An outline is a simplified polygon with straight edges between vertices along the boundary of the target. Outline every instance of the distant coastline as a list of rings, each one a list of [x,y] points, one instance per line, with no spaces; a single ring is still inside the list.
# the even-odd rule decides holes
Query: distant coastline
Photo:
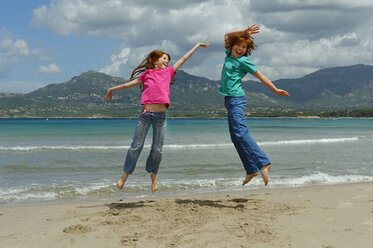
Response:
[[[322,69],[297,79],[281,79],[273,82],[280,88],[286,89],[291,93],[291,97],[285,98],[278,97],[261,84],[255,81],[246,81],[242,83],[247,99],[246,116],[253,118],[268,118],[272,117],[287,118],[319,118],[368,118],[373,117],[373,84],[371,80],[373,76],[373,66],[357,65]],[[108,88],[126,82],[125,78],[116,78],[106,74],[90,70],[74,77],[67,82],[51,84],[26,94],[0,93],[0,118],[137,118],[141,110],[140,100],[142,92],[136,87],[117,93],[111,102],[107,102],[104,97]],[[226,110],[224,106],[224,97],[216,92],[220,82],[192,75],[180,70],[176,77],[177,83],[170,88],[170,93],[172,105],[167,112],[168,118],[226,118]],[[351,77],[351,75],[358,75],[358,77]]]
[[[253,113],[247,114],[247,118],[301,118],[308,119],[341,118],[365,118],[369,119],[373,118],[373,109],[360,109],[358,110],[349,110],[327,111],[300,112],[273,112]],[[56,115],[48,116],[32,116],[28,115],[12,116],[0,116],[0,119],[138,119],[138,113],[136,114],[132,114],[128,116],[103,116],[98,115],[92,116],[60,116]],[[214,115],[214,116],[191,112],[188,116],[184,115],[174,114],[170,111],[172,113],[168,113],[168,119],[222,119],[226,118],[226,114]]]

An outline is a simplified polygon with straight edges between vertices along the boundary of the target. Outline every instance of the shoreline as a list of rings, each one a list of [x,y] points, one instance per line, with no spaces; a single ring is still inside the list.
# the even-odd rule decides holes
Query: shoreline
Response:
[[[7,247],[149,247],[292,247],[312,248],[317,247],[339,248],[348,247],[368,248],[373,242],[373,182],[326,185],[314,185],[299,187],[250,189],[246,190],[171,196],[158,196],[142,198],[133,198],[123,199],[77,202],[65,202],[54,204],[46,204],[19,206],[0,206],[0,243]]]
[[[116,195],[113,195],[105,197],[82,197],[47,200],[29,200],[10,202],[0,202],[0,210],[3,208],[36,206],[68,204],[86,204],[94,202],[101,202],[116,201],[120,198],[121,201],[138,201],[155,199],[158,200],[163,200],[184,197],[196,197],[210,195],[217,196],[227,194],[256,193],[260,194],[267,191],[277,191],[302,189],[307,190],[315,190],[319,188],[345,185],[364,184],[373,184],[373,181],[363,181],[361,182],[348,182],[329,184],[317,184],[299,185],[273,186],[269,185],[268,187],[257,186],[249,188],[244,186],[242,188],[226,189],[223,188],[200,191],[196,190],[192,190],[169,192],[171,191],[162,192],[162,185],[159,191],[155,193],[151,193],[151,191],[139,193],[141,195],[135,196],[133,192],[129,193],[124,191],[115,191]],[[117,194],[122,194],[122,197],[118,197]]]

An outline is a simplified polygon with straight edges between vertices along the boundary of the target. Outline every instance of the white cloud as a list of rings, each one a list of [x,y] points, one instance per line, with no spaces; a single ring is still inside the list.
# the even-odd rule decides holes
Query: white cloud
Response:
[[[50,2],[50,6],[43,5],[33,11],[34,16],[31,21],[31,25],[37,27],[43,27],[62,35],[69,35],[74,33],[88,35],[96,35],[107,34],[116,30],[120,30],[115,27],[121,26],[135,22],[146,17],[146,13],[152,9],[145,7],[150,4],[140,4],[136,1],[127,1],[109,0],[105,1],[97,0],[67,0],[61,1],[55,0]]]
[[[0,30],[0,78],[4,78],[8,76],[13,68],[17,65],[44,58],[41,55],[41,50],[37,48],[30,49],[29,44],[23,39],[13,39],[11,34],[4,29]]]
[[[351,65],[360,63],[367,64],[373,64],[373,55],[369,52],[373,47],[373,39],[370,37],[363,37],[358,34],[353,32],[326,38],[321,38],[317,40],[303,40],[299,39],[290,44],[286,39],[278,41],[275,43],[267,43],[259,47],[258,53],[254,55],[253,62],[258,64],[259,69],[274,79],[278,79],[288,77],[294,78],[308,74],[322,68]],[[284,49],[284,52],[279,53],[277,49]]]
[[[111,58],[112,64],[110,65],[105,66],[104,68],[100,69],[100,71],[113,76],[122,76],[123,69],[122,67],[127,63],[129,54],[131,53],[131,49],[127,48],[123,48],[118,54],[113,53],[111,56]]]
[[[27,43],[25,40],[19,39],[14,41],[12,40],[8,37],[3,37],[1,41],[1,46],[0,44],[1,49],[3,52],[3,56],[5,56],[9,58],[18,58],[30,56],[30,51]]]
[[[127,1],[109,0],[104,1],[94,0],[53,0],[49,6],[44,5],[34,10],[34,15],[31,21],[32,26],[48,29],[58,34],[67,35],[75,34],[80,35],[93,35],[119,37],[125,42],[132,46],[136,45],[141,46],[159,43],[163,40],[173,38],[171,39],[186,45],[200,41],[196,39],[213,39],[222,44],[222,37],[227,29],[240,27],[251,22],[252,18],[246,15],[250,10],[250,1],[235,1],[221,0],[199,1],[157,1],[131,0]]]
[[[321,68],[362,63],[373,64],[372,54],[373,44],[373,2],[368,0],[349,1],[345,0],[274,0],[262,1],[240,0],[177,1],[113,0],[52,0],[48,6],[44,5],[34,10],[31,25],[50,30],[60,35],[107,36],[118,38],[122,40],[121,48],[111,56],[112,64],[106,66],[100,70],[115,76],[127,76],[151,50],[162,49],[170,53],[174,62],[185,53],[197,42],[211,42],[211,47],[205,50],[201,49],[181,68],[189,72],[215,79],[220,79],[220,66],[224,59],[223,36],[226,31],[240,29],[255,23],[261,26],[261,32],[255,40],[259,46],[251,58],[266,75],[273,79],[302,76]]]
[[[171,63],[175,63],[178,58],[174,58],[172,54],[178,53],[177,46],[174,42],[168,40],[164,40],[158,45],[154,45],[138,47],[133,49],[125,48],[121,49],[117,52],[115,52],[110,56],[112,64],[106,66],[98,71],[114,76],[119,76],[129,78],[132,70],[136,68],[151,51],[156,50],[163,50],[171,55]]]
[[[22,39],[15,40],[11,39],[9,34],[4,30],[0,30],[0,77],[6,77],[9,73],[14,65],[21,62],[26,59],[32,54],[26,41]]]
[[[62,73],[63,71],[63,70],[59,68],[55,62],[50,63],[49,65],[45,66],[40,66],[39,65],[38,72],[46,74],[51,74]]]

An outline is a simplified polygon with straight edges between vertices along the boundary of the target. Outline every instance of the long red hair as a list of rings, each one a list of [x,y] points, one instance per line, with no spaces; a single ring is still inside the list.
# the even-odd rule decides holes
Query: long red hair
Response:
[[[168,57],[170,62],[171,58],[170,55],[167,53],[160,50],[153,50],[153,51],[149,53],[141,63],[132,71],[131,75],[130,80],[132,80],[136,77],[143,73],[146,69],[155,69],[156,67],[155,63],[157,62],[159,58],[161,58],[165,53]],[[140,90],[143,91],[143,82],[140,86]]]
[[[170,62],[171,58],[170,55],[167,53],[160,50],[155,50],[151,52],[150,52],[140,64],[132,71],[131,75],[130,80],[132,80],[137,76],[141,74],[147,69],[155,69],[155,64],[161,56],[162,57],[165,53],[168,57]]]
[[[230,34],[229,36],[225,41],[225,48],[228,49],[232,49],[235,44],[239,44],[243,42],[246,42],[247,46],[247,50],[244,56],[246,56],[250,55],[252,50],[255,50],[256,46],[252,39],[247,35],[245,34],[240,33]]]

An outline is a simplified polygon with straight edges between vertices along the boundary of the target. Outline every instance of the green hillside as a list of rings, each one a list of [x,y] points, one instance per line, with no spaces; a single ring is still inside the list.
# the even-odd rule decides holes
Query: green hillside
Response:
[[[284,79],[273,82],[279,87],[287,90],[291,93],[291,97],[281,98],[275,95],[259,82],[253,81],[243,82],[248,101],[247,114],[253,116],[296,116],[300,114],[345,111],[344,113],[352,113],[351,110],[364,109],[373,109],[373,66],[360,65],[345,67],[339,67],[320,70],[298,79]],[[123,78],[112,77],[103,73],[88,71],[66,82],[57,84],[51,84],[27,94],[18,94],[0,93],[0,117],[4,118],[21,117],[137,117],[141,109],[140,102],[141,93],[138,86],[124,91],[115,92],[112,102],[108,102],[104,99],[107,89],[126,82]],[[179,70],[175,78],[177,83],[171,86],[171,104],[167,115],[171,117],[225,117],[226,113],[224,106],[224,97],[216,92],[220,82],[191,75]]]

